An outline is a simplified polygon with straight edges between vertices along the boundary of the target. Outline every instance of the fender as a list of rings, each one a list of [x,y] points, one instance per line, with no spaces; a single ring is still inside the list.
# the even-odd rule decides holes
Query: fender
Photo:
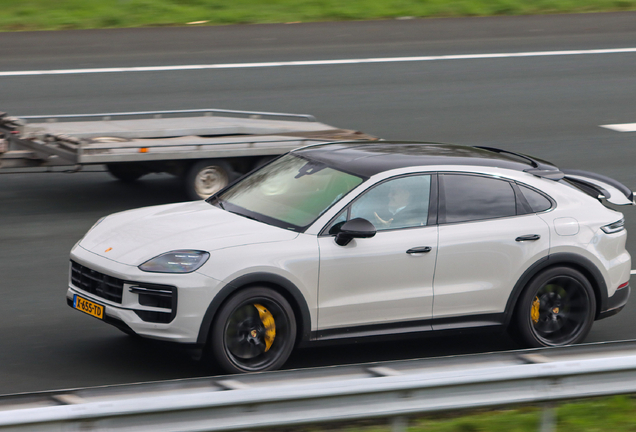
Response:
[[[296,315],[298,330],[297,343],[302,344],[310,339],[311,327],[311,319],[308,306],[302,294],[295,284],[283,277],[275,274],[260,272],[241,276],[229,283],[219,291],[210,304],[203,318],[196,344],[205,345],[207,341],[211,325],[218,310],[225,300],[242,287],[249,285],[254,285],[259,284],[266,285],[275,285],[281,287],[283,291],[281,293],[290,300],[290,304]]]
[[[606,284],[602,274],[595,264],[586,258],[572,253],[557,253],[548,256],[536,262],[525,271],[516,283],[508,300],[505,311],[504,325],[508,325],[512,318],[516,304],[523,290],[534,276],[546,268],[558,265],[566,265],[573,266],[587,277],[591,284],[595,292],[597,301],[595,319],[598,319],[600,311],[605,311],[608,300],[608,293]]]

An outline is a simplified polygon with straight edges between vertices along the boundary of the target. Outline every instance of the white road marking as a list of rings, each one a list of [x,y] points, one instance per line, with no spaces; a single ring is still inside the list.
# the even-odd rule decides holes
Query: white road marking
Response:
[[[631,270],[630,274],[632,275],[636,275],[636,270]]]
[[[627,123],[625,124],[616,124],[600,125],[600,127],[606,128],[612,130],[620,132],[636,132],[636,123]]]
[[[44,70],[18,71],[10,71],[0,72],[0,77],[21,76],[84,74],[132,72],[149,72],[195,70],[216,69],[236,69],[303,66],[339,65],[358,64],[405,62],[414,62],[452,60],[492,59],[529,57],[562,56],[627,53],[636,53],[636,48],[617,48],[614,49],[572,50],[564,51],[544,51],[532,52],[476,54],[429,56],[400,57],[380,58],[350,59],[317,60],[277,62],[243,63],[186,65],[131,67]]]

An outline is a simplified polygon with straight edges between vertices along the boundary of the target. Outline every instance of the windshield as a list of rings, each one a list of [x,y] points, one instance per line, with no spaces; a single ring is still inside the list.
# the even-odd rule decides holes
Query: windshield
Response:
[[[212,197],[212,202],[227,210],[274,225],[299,231],[311,224],[333,204],[363,181],[360,177],[330,168],[323,163],[309,160],[291,154],[287,154],[242,180],[218,196]]]

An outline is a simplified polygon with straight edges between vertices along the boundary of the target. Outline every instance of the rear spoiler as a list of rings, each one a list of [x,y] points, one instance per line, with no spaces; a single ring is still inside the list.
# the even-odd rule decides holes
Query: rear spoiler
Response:
[[[631,190],[621,183],[611,178],[596,173],[579,170],[571,170],[561,169],[564,175],[564,179],[572,183],[578,188],[582,190],[586,193],[600,200],[604,199],[609,202],[616,205],[635,205],[634,194]]]
[[[522,159],[529,163],[532,167],[523,171],[536,176],[555,181],[566,180],[585,193],[600,200],[604,199],[609,202],[616,205],[636,205],[633,192],[623,184],[611,178],[596,173],[578,170],[573,170],[559,169],[554,165],[546,161],[523,154],[497,148],[482,146],[474,146],[480,149],[502,154],[508,154]]]

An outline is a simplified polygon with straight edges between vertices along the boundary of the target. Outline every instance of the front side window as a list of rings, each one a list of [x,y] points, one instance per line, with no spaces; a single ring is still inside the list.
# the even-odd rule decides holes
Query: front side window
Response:
[[[431,185],[431,175],[417,175],[398,178],[386,181],[372,188],[359,197],[332,222],[329,229],[329,234],[335,234],[337,230],[345,221],[357,218],[364,218],[373,224],[378,231],[383,230],[417,227],[427,225],[429,210],[429,205]]]
[[[513,187],[508,181],[492,178],[470,175],[445,174],[440,176],[440,193],[442,197],[440,201],[440,223],[452,223],[512,216],[516,215],[516,201]]]
[[[210,199],[211,203],[230,211],[274,225],[298,231],[311,224],[332,205],[364,180],[360,177],[331,168],[322,163],[305,159],[291,154],[287,154],[237,183],[221,194]]]

